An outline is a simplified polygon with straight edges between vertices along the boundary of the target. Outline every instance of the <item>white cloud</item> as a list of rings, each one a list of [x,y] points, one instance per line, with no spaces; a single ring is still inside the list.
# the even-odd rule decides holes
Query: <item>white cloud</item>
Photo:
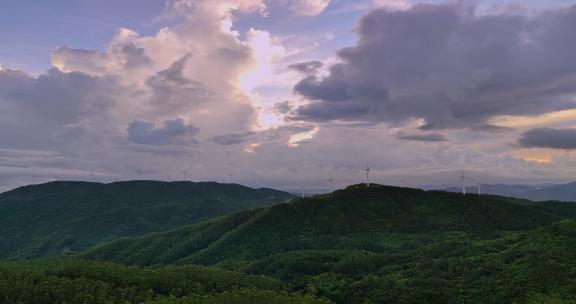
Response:
[[[323,12],[327,8],[330,3],[330,0],[289,0],[289,6],[292,11],[297,15],[306,16],[314,16],[319,14]]]
[[[372,0],[372,4],[377,7],[383,7],[391,9],[400,10],[408,9],[409,8],[413,5],[412,1],[408,0]]]

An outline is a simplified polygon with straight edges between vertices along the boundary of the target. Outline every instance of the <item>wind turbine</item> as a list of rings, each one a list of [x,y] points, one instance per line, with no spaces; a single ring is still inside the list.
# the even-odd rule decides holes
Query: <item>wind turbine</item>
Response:
[[[183,178],[185,181],[189,180],[187,178],[188,171],[193,167],[188,167],[188,168],[182,171],[181,172],[182,176],[183,174]]]
[[[136,170],[138,175],[138,179],[141,180],[142,178],[141,179],[143,172],[140,168],[137,168]]]
[[[35,185],[36,183],[37,175],[35,170],[33,171],[32,180],[32,184]]]
[[[94,175],[93,169],[88,169],[87,171],[87,175],[86,179],[89,181],[91,181]]]
[[[461,174],[460,179],[462,187],[462,192],[465,196],[466,192],[466,181],[469,181],[475,183],[475,187],[476,185],[478,191],[478,195],[481,195],[481,183],[471,178],[464,175],[464,172],[462,168],[461,170]]]
[[[370,168],[368,164],[367,164],[365,169],[362,170],[366,172],[366,185],[369,186],[370,186],[370,177],[369,179]]]

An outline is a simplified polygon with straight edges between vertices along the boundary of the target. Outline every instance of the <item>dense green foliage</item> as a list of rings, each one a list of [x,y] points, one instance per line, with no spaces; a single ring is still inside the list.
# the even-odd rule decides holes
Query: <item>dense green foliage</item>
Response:
[[[136,236],[158,231],[166,230],[247,209],[283,202],[291,198],[290,194],[270,189],[255,189],[233,184],[178,182],[134,181],[107,184],[80,182],[56,182],[19,188],[15,190],[0,194],[0,258],[32,258],[62,253],[71,253],[123,236]]]
[[[503,231],[519,231],[550,224],[563,218],[556,213],[533,206],[515,204],[497,197],[472,195],[464,196],[452,193],[385,187],[354,187],[331,194],[300,200],[293,203],[276,205],[267,208],[240,213],[201,224],[137,238],[122,239],[88,252],[87,257],[141,265],[178,263],[201,264],[214,264],[233,261],[250,261],[278,253],[295,250],[354,250],[387,251],[408,244],[412,241],[416,244],[432,239],[444,239],[444,233],[457,231],[471,238],[481,238]]]
[[[576,204],[556,202],[532,203],[527,201],[488,195],[470,195],[379,186],[353,186],[334,193],[258,209],[244,210],[235,214],[144,236],[121,238],[83,253],[72,259],[54,259],[37,262],[0,264],[0,294],[4,295],[4,303],[160,303],[170,304],[207,303],[341,303],[360,304],[383,303],[440,303],[444,304],[477,303],[576,303]],[[107,261],[130,265],[111,264]]]
[[[171,231],[135,238],[122,239],[87,252],[83,257],[141,265],[176,264],[196,264],[215,265],[244,273],[269,276],[285,282],[295,291],[328,298],[337,303],[568,303],[576,298],[576,241],[576,221],[562,219],[576,216],[576,205],[552,202],[533,204],[495,196],[461,195],[452,193],[385,187],[367,187],[355,186],[342,191],[257,210],[248,211]]]
[[[220,269],[197,266],[150,268],[129,267],[108,263],[61,259],[40,262],[18,263],[0,263],[0,303],[19,303],[42,304],[69,303],[97,304],[108,303],[164,303],[168,304],[215,303],[262,303],[260,304],[277,303],[325,304],[330,302],[310,296],[303,296],[288,293],[285,285],[275,279],[232,272]]]

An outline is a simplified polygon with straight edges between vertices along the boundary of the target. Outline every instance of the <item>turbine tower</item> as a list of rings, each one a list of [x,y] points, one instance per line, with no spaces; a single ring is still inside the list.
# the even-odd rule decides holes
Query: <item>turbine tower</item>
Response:
[[[365,169],[362,170],[366,172],[366,185],[369,186],[370,186],[370,175],[369,177],[370,172],[370,168],[368,164],[367,164]]]
[[[463,169],[461,169],[461,173],[460,180],[462,188],[462,194],[465,195],[466,195],[466,181],[468,181],[473,182],[476,187],[477,187],[478,195],[481,195],[481,183],[469,177],[465,176]]]
[[[460,184],[461,182],[462,194],[465,195],[466,195],[466,186],[465,182],[467,178],[466,177],[463,169],[461,169]]]
[[[94,173],[93,169],[88,169],[87,172],[88,170],[87,174],[87,178],[86,176],[87,181],[92,181],[93,177],[94,177]]]

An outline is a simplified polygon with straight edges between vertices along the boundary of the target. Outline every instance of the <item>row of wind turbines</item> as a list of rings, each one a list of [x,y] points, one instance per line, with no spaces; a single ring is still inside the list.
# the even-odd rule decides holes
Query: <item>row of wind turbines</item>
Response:
[[[481,187],[481,183],[465,175],[464,170],[461,168],[459,180],[462,194],[465,195],[468,193],[467,190],[470,186],[476,188],[478,195],[482,194]],[[365,173],[365,184],[369,187],[371,184],[370,174],[372,170],[368,164],[367,164],[365,168],[361,170]],[[194,167],[191,166],[179,172],[182,176],[183,180],[188,180],[188,175],[189,171]],[[332,178],[328,179],[330,190],[331,191],[337,190],[335,188],[335,180]],[[32,175],[32,184],[37,184],[39,177],[35,169]],[[141,168],[136,168],[136,173],[141,180],[145,173]],[[87,178],[94,178],[94,172],[92,168],[87,171]],[[406,179],[405,176],[402,180],[402,187],[406,187]],[[230,180],[234,179],[233,178],[233,174],[229,174]],[[167,176],[167,180],[170,181],[172,176]]]
[[[470,184],[477,189],[477,194],[480,195],[482,194],[481,187],[481,183],[465,175],[464,171],[462,168],[461,171],[460,180],[461,192],[464,196],[465,195],[467,194],[467,188],[470,187]],[[371,186],[370,177],[371,167],[367,164],[366,168],[362,169],[366,174],[366,178],[365,183],[367,186]],[[405,176],[402,180],[402,188],[406,187],[406,179]],[[332,188],[333,179],[330,179],[331,186]]]

